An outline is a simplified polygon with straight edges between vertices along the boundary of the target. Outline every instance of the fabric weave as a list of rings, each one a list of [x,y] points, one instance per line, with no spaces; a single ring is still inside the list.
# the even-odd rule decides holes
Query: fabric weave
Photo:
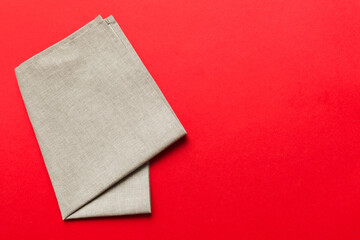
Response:
[[[21,93],[51,180],[58,202],[63,219],[68,219],[146,213],[151,212],[150,200],[149,169],[148,161],[187,133],[186,132],[158,87],[115,20],[112,16],[104,20],[99,16],[71,35],[28,60],[15,69]]]

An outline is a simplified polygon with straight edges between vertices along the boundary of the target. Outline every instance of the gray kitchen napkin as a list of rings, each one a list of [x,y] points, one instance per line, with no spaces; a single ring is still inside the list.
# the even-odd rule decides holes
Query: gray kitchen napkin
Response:
[[[26,61],[15,69],[19,87],[54,189],[63,219],[69,219],[147,213],[151,212],[148,161],[187,133],[184,129],[158,87],[115,20],[112,16],[104,19],[99,16],[92,21],[69,36]]]

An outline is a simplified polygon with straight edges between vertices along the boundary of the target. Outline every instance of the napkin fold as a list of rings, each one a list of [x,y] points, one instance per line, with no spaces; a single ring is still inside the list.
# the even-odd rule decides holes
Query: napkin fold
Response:
[[[53,186],[63,219],[69,219],[147,213],[151,213],[149,174],[149,160],[186,134],[186,132],[158,87],[115,20],[112,16],[105,19],[99,16],[71,35],[21,64],[15,70],[20,90]]]

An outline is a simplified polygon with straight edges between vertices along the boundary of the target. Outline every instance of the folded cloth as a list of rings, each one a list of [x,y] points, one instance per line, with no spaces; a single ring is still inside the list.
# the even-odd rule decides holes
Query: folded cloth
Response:
[[[104,20],[99,16],[71,35],[21,64],[15,70],[20,90],[55,192],[63,220],[68,219],[147,213],[151,213],[148,161],[187,133],[184,129],[151,76],[115,20],[112,16]]]

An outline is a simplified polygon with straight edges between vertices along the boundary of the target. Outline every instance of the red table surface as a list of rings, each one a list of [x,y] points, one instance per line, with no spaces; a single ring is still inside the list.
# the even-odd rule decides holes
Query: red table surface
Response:
[[[0,0],[0,239],[108,239],[262,239],[360,239],[360,1],[294,0],[285,1],[247,0],[90,0],[86,1],[54,0]],[[17,84],[14,68],[27,59],[67,36],[99,15],[106,16],[113,14],[188,132],[187,139],[169,150],[151,164],[151,196],[153,213],[149,215],[106,218],[63,222],[45,166]]]

